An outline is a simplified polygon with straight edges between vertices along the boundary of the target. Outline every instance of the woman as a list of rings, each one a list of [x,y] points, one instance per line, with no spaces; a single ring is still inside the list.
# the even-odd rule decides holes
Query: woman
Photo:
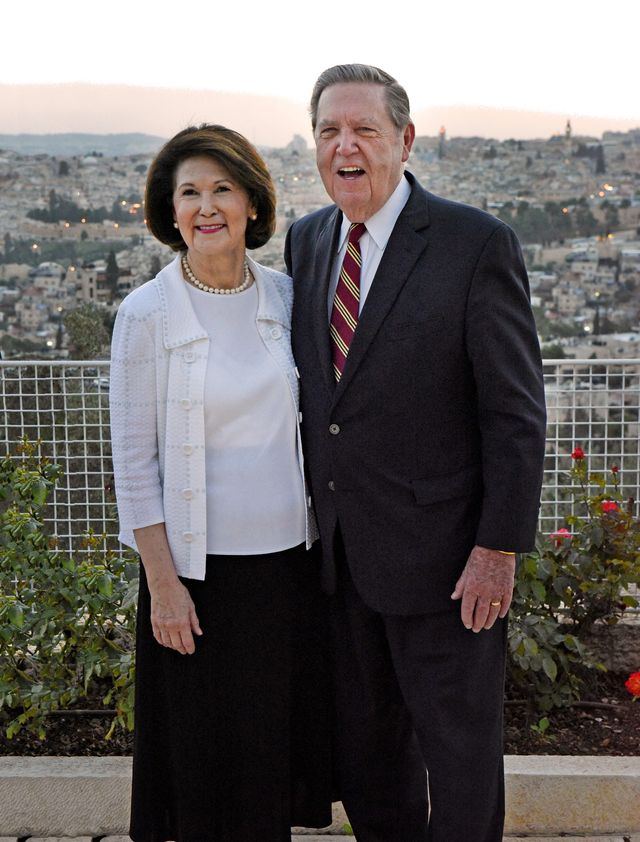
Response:
[[[279,842],[290,839],[290,825],[323,826],[331,822],[327,685],[323,651],[325,619],[316,563],[308,550],[317,534],[305,490],[299,432],[297,371],[290,350],[291,279],[252,260],[244,252],[266,243],[275,226],[275,191],[265,164],[245,137],[218,125],[186,128],[167,143],[150,166],[146,190],[147,225],[155,237],[179,253],[156,277],[131,293],[119,308],[113,336],[110,396],[114,468],[122,542],[136,548],[142,560],[138,619],[136,709],[131,835],[134,842]]]

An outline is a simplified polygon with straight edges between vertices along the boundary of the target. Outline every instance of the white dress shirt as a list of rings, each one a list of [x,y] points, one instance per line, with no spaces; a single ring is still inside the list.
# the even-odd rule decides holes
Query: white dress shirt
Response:
[[[360,289],[359,312],[361,312],[394,226],[411,193],[411,188],[404,174],[398,185],[385,204],[366,223],[366,230],[359,240],[362,259],[360,278]],[[340,272],[347,246],[347,242],[350,225],[361,220],[349,220],[343,213],[338,249],[333,265],[329,287],[328,304],[328,312],[330,317]]]

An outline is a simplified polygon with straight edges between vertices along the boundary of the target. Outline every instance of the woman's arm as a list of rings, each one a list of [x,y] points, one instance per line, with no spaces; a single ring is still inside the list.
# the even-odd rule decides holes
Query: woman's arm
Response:
[[[193,634],[202,635],[194,605],[188,590],[180,581],[176,573],[168,542],[164,522],[133,530],[135,539],[145,571],[151,596],[151,620],[154,637],[162,645],[174,649],[183,654],[193,654],[195,650]]]

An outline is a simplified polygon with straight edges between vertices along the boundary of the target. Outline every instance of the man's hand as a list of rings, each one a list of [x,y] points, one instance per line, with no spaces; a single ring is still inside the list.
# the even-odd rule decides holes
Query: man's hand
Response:
[[[491,628],[498,617],[504,618],[508,612],[512,599],[515,571],[515,557],[475,545],[451,596],[453,600],[462,598],[461,609],[461,619],[466,628],[471,629],[475,632]]]

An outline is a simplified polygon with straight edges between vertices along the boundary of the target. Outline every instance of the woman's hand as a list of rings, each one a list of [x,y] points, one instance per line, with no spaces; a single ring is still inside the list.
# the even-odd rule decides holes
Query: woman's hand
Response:
[[[201,635],[202,631],[196,614],[195,607],[188,590],[177,578],[175,582],[156,586],[151,591],[151,621],[154,636],[157,642],[166,647],[174,649],[182,654],[193,654],[195,650],[195,644],[193,634]]]
[[[158,643],[184,654],[192,654],[196,651],[193,634],[202,635],[194,605],[189,592],[177,576],[166,535],[164,522],[134,530],[135,539],[146,574],[151,598],[151,620],[154,637]]]

